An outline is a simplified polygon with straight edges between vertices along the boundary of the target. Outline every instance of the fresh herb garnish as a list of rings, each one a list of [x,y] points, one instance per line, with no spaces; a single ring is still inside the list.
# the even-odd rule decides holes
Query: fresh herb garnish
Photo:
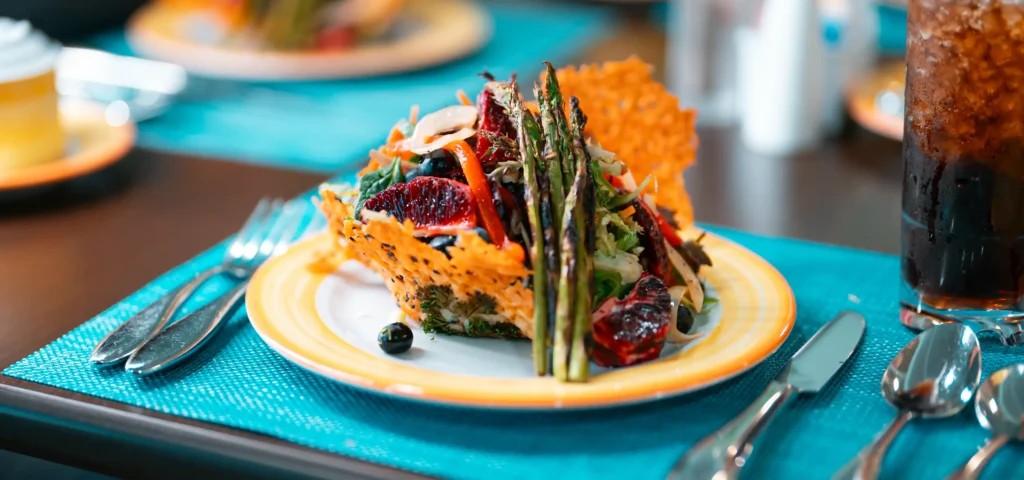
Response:
[[[508,321],[493,321],[487,318],[496,316],[496,300],[491,296],[478,292],[466,301],[460,300],[455,297],[449,286],[430,285],[420,288],[415,295],[425,316],[420,323],[425,333],[475,337],[503,338],[514,339],[525,338],[521,330],[514,324]]]
[[[395,158],[389,167],[380,169],[364,174],[360,179],[358,184],[359,196],[356,204],[355,213],[356,217],[360,218],[364,203],[378,193],[397,183],[401,183],[405,181],[405,177],[401,167],[401,159]]]

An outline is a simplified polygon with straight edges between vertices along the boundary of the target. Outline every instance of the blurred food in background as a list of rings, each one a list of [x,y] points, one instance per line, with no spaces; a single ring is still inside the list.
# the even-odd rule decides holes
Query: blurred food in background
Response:
[[[142,7],[128,23],[127,38],[134,50],[147,57],[179,64],[192,73],[213,77],[252,80],[291,80],[360,77],[408,71],[445,63],[475,52],[488,41],[492,33],[492,22],[486,11],[469,0],[157,0]]]
[[[277,51],[287,50],[347,49],[356,44],[373,41],[387,34],[404,6],[406,0],[157,0],[171,7],[193,11],[208,21],[210,40],[227,47]]]

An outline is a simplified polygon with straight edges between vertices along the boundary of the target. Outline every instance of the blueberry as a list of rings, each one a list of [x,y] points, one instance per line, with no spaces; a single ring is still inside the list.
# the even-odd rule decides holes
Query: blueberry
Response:
[[[677,312],[677,317],[676,321],[678,330],[684,334],[689,332],[693,327],[695,319],[694,312],[684,305],[679,305]]]
[[[412,181],[412,180],[420,175],[418,167],[415,167],[404,173],[406,183],[407,182]]]
[[[385,352],[389,354],[396,354],[406,352],[411,348],[413,341],[413,332],[408,326],[401,322],[397,322],[388,325],[381,329],[377,338],[379,347]]]
[[[480,227],[476,227],[472,230],[475,232],[485,241],[489,243],[492,243],[492,239],[488,233],[484,228]]]
[[[456,237],[449,235],[441,235],[433,237],[428,244],[433,248],[447,254],[446,248],[452,246],[456,243]]]
[[[428,176],[449,178],[456,173],[461,173],[461,167],[459,161],[449,151],[442,149],[438,149],[424,155],[418,168],[420,176]]]

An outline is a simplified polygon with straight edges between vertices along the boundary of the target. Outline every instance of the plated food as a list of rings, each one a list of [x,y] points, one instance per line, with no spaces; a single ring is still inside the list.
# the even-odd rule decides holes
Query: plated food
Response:
[[[344,257],[357,260],[380,274],[405,313],[428,334],[532,340],[535,373],[574,382],[587,382],[591,361],[602,367],[625,367],[658,358],[666,343],[685,343],[696,338],[687,334],[695,316],[712,303],[698,274],[713,264],[697,238],[685,240],[677,231],[690,225],[691,217],[681,172],[693,162],[697,139],[693,129],[694,111],[679,108],[677,100],[650,78],[650,67],[636,59],[556,72],[551,64],[535,86],[535,110],[527,107],[515,77],[502,82],[485,73],[486,84],[472,103],[463,94],[462,102],[417,118],[416,112],[394,126],[385,145],[374,151],[356,186],[327,186],[321,189],[322,204]]]
[[[133,49],[146,56],[178,64],[191,72],[215,77],[257,80],[283,80],[361,77],[413,70],[448,62],[476,51],[491,37],[492,21],[484,10],[471,0],[219,0],[210,2],[193,0],[156,0],[140,8],[128,23],[126,36]]]
[[[341,50],[377,40],[389,33],[404,5],[406,0],[221,0],[205,1],[183,0],[162,0],[168,4],[204,15],[209,22],[212,42],[230,48],[279,51],[325,50]]]
[[[735,376],[764,360],[784,342],[793,326],[796,311],[792,293],[782,276],[764,260],[735,243],[695,227],[681,172],[695,161],[694,111],[685,109],[651,77],[650,67],[636,58],[597,66],[546,70],[531,89],[520,79],[499,80],[485,74],[474,100],[459,91],[449,107],[422,115],[415,110],[397,123],[353,185],[323,185],[317,199],[329,222],[329,230],[299,243],[264,264],[252,279],[245,300],[251,325],[267,345],[297,366],[349,386],[426,402],[484,408],[542,409],[593,408],[649,401],[703,388]],[[537,101],[524,99],[523,90],[532,90]]]

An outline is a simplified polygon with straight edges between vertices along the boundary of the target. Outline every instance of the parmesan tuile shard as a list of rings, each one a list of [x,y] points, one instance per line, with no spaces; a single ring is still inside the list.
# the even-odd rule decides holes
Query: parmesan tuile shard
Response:
[[[658,185],[658,194],[652,194],[657,204],[671,209],[679,226],[684,229],[693,223],[693,212],[689,197],[686,192],[682,172],[695,163],[698,138],[695,132],[696,110],[680,108],[679,101],[651,76],[652,67],[635,56],[623,61],[559,69],[556,73],[563,96],[577,96],[581,109],[589,116],[585,134],[600,144],[603,149],[613,152],[627,165],[634,178],[642,179],[649,175],[653,176]]]

